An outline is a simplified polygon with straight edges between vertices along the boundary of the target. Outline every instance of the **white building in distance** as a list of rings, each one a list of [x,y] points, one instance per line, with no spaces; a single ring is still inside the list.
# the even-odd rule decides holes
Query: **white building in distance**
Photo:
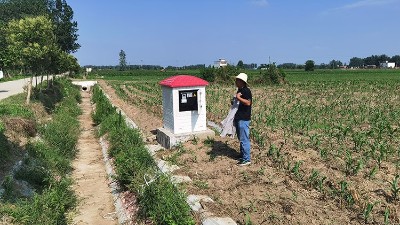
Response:
[[[223,59],[218,59],[220,60],[214,61],[214,67],[217,68],[224,67],[228,65],[228,64],[227,60]]]
[[[387,62],[380,63],[380,68],[395,68],[395,62],[391,62],[385,61]]]

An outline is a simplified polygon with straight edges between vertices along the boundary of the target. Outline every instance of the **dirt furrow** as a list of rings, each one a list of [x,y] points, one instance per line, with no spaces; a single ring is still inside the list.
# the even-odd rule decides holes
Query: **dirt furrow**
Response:
[[[81,103],[82,114],[79,118],[81,126],[81,132],[77,146],[78,150],[77,156],[73,163],[74,172],[72,176],[75,182],[73,188],[79,199],[79,204],[77,208],[77,215],[73,220],[73,224],[86,224],[107,225],[118,224],[117,221],[113,199],[109,186],[100,146],[95,136],[94,129],[91,116],[92,108],[90,101],[90,94],[86,92],[82,92],[82,105]]]

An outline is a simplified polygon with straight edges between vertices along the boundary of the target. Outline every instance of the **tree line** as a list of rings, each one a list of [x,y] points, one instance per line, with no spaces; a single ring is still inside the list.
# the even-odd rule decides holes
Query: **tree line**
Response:
[[[286,69],[305,69],[313,64],[313,68],[318,69],[338,69],[343,67],[358,68],[366,68],[370,66],[374,66],[379,67],[381,63],[388,61],[389,62],[395,62],[396,66],[400,66],[400,55],[396,55],[391,57],[384,54],[380,55],[372,55],[368,57],[363,58],[355,57],[351,58],[349,64],[343,63],[339,60],[331,60],[328,64],[323,63],[319,64],[320,65],[315,64],[313,60],[308,60],[305,64],[285,63],[281,64],[276,67]],[[268,64],[261,64],[261,67],[265,65],[266,68]]]
[[[5,74],[11,76],[16,73],[31,74],[35,76],[40,75],[62,73],[68,71],[77,71],[80,67],[76,58],[69,54],[78,50],[80,46],[77,42],[77,22],[73,20],[73,9],[67,4],[66,0],[0,0],[0,69],[4,70]]]

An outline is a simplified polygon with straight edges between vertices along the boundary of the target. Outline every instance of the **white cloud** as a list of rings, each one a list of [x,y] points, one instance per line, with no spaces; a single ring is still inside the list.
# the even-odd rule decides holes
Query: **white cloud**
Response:
[[[335,8],[330,11],[344,10],[348,10],[365,7],[381,5],[385,5],[394,2],[398,2],[398,0],[363,0],[359,1],[349,4],[336,8]]]
[[[257,6],[264,7],[268,6],[269,4],[267,0],[252,0],[251,2],[252,4]]]

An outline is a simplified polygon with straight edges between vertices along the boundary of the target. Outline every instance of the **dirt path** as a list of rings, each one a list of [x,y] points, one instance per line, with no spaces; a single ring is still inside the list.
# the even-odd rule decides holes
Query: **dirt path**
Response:
[[[81,134],[78,143],[78,152],[77,157],[73,163],[74,172],[73,173],[73,178],[76,182],[73,188],[80,200],[80,202],[77,208],[77,216],[73,219],[73,224],[88,224],[105,225],[118,224],[115,212],[111,190],[109,187],[104,163],[101,148],[95,136],[94,129],[91,116],[92,108],[90,101],[90,94],[84,91],[82,94],[82,105],[81,103],[82,114],[79,118],[81,125]]]

